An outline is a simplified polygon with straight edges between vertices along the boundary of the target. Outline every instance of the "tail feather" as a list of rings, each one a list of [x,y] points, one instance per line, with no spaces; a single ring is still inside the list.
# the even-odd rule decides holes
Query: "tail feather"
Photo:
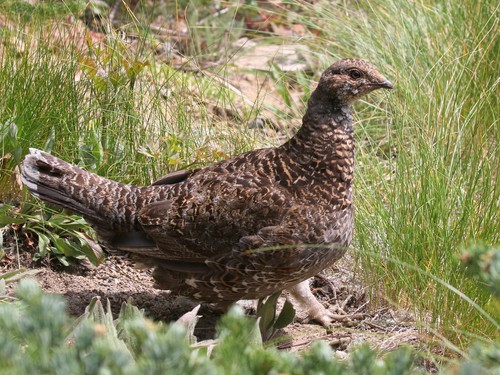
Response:
[[[42,151],[35,149],[31,149],[22,164],[22,180],[34,196],[45,201],[70,210],[81,215],[93,224],[103,229],[112,230],[124,230],[133,229],[136,224],[137,201],[139,196],[138,192],[141,188],[123,184],[104,178],[73,165]]]

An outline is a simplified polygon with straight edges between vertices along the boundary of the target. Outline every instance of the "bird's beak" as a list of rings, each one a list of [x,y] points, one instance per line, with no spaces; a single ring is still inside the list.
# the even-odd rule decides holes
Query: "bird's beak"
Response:
[[[394,87],[393,83],[386,79],[384,81],[376,83],[376,87],[377,86],[381,88],[390,89],[394,89]]]

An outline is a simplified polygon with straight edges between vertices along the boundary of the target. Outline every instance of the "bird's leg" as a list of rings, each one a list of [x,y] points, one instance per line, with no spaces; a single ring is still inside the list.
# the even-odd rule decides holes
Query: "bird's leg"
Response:
[[[300,309],[307,312],[309,319],[314,320],[326,327],[330,325],[334,322],[343,322],[350,321],[350,317],[347,315],[343,315],[335,314],[327,309],[315,298],[310,289],[308,280],[304,280],[304,281],[288,289],[287,290],[297,302],[299,305]]]

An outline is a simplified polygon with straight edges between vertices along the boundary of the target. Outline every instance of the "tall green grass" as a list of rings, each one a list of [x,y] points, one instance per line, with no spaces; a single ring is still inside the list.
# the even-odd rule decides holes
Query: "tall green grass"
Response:
[[[492,244],[499,243],[500,229],[499,215],[500,191],[498,168],[500,161],[498,114],[498,60],[498,4],[493,1],[478,2],[472,1],[392,1],[364,0],[334,5],[325,1],[320,8],[308,6],[302,21],[322,31],[321,35],[330,39],[312,42],[318,53],[336,57],[355,56],[371,60],[396,84],[396,90],[383,99],[370,99],[358,107],[358,170],[356,186],[356,250],[363,262],[364,272],[374,292],[394,303],[413,307],[423,326],[446,336],[460,346],[466,343],[470,336],[494,337],[498,333],[499,321],[487,294],[481,286],[465,277],[457,258],[458,249],[464,243],[481,240]],[[467,301],[460,293],[469,297],[477,306]]]
[[[20,191],[12,177],[29,147],[41,148],[86,167],[94,172],[127,182],[147,184],[164,173],[190,165],[205,164],[254,147],[258,133],[247,128],[248,116],[257,109],[238,106],[233,92],[222,81],[213,79],[211,75],[186,73],[156,62],[150,48],[140,48],[126,44],[118,34],[110,34],[100,43],[84,32],[75,39],[69,30],[75,26],[58,23],[31,24],[27,34],[21,27],[3,30],[3,39],[7,41],[0,49],[0,90],[2,97],[0,104],[0,149],[2,156],[1,199],[14,196]],[[214,103],[221,109],[232,109],[239,115],[228,130],[226,120],[207,108],[207,103]],[[137,42],[146,45],[148,40],[146,36]],[[235,121],[241,121],[241,126],[236,127]]]

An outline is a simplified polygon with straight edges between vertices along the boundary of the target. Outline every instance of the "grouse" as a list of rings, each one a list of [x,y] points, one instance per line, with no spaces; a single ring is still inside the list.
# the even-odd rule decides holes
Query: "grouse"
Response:
[[[364,95],[381,88],[392,89],[394,85],[369,62],[357,59],[343,59],[330,66],[322,75],[316,89],[311,94],[301,128],[290,140],[278,147],[254,150],[202,168],[172,172],[149,186],[133,186],[106,179],[39,150],[31,149],[22,164],[22,180],[34,196],[82,215],[95,229],[102,242],[108,247],[133,253],[143,263],[151,267],[156,286],[203,302],[228,304],[243,299],[257,299],[287,289],[311,318],[325,325],[330,324],[335,316],[315,299],[306,281],[342,257],[351,242],[353,231],[353,189],[354,155],[353,120],[350,104]]]

